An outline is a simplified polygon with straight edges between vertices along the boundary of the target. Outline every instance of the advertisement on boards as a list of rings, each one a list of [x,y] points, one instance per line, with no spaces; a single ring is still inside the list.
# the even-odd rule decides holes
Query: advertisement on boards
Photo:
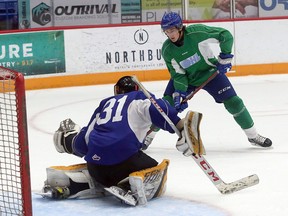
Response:
[[[30,0],[30,6],[31,14],[30,12],[31,28],[51,27],[55,25],[53,23],[54,21],[53,15],[52,0],[40,0],[42,1],[34,0]]]
[[[31,27],[30,12],[30,1],[28,0],[18,0],[18,13],[19,29],[27,29]]]
[[[65,72],[65,62],[64,39],[64,31],[52,31],[50,32],[40,32],[28,33],[5,35],[0,35],[1,44],[0,59],[0,65],[20,72],[26,75],[35,75]]]
[[[138,22],[142,22],[141,11],[141,1],[139,0],[121,0],[121,23],[129,23]]]
[[[243,0],[216,0],[218,1],[212,0],[188,0],[187,12],[188,10],[187,17],[188,20],[206,20],[219,19],[242,18],[250,18],[259,17],[258,0],[249,0],[251,1]],[[233,12],[233,6],[234,5],[235,9]]]
[[[32,22],[31,26],[34,28],[39,27],[62,26],[72,26],[91,25],[102,24],[121,23],[121,0],[112,0],[108,2],[107,0],[97,0],[96,2],[92,0],[44,0],[40,2],[36,0],[31,0],[31,10]]]
[[[182,0],[142,0],[142,22],[152,22],[161,21],[162,18],[165,12],[169,11],[173,11],[176,12],[182,16]]]
[[[259,0],[259,16],[262,17],[269,17],[284,16],[288,16],[288,0]]]
[[[58,26],[73,26],[105,24],[114,24],[140,22],[152,22],[161,21],[163,14],[167,11],[173,11],[179,13],[184,19],[189,20],[211,20],[220,19],[270,17],[283,16],[288,16],[288,0],[198,0],[187,0],[184,9],[181,0],[100,0],[96,1],[90,0],[26,0],[18,0],[19,20],[19,29],[36,28]],[[182,12],[183,10],[186,11],[186,17],[184,18]]]
[[[215,19],[217,15],[216,1],[212,0],[189,0],[188,2],[187,19],[190,20],[202,20]],[[227,7],[223,7],[223,11],[222,12],[223,16],[230,18],[230,0],[229,2],[225,1],[227,2]],[[228,5],[229,3],[229,7]]]
[[[55,26],[64,26],[87,25],[103,24],[116,23],[121,23],[121,0],[109,0],[111,1],[103,0],[99,0],[95,1],[91,0],[54,0],[53,2],[54,16]]]
[[[234,2],[235,8],[235,12],[234,12],[232,17],[235,18],[258,18],[259,16],[259,5],[258,0],[248,0],[250,1],[244,0],[235,0],[235,4]]]
[[[71,30],[65,32],[65,43],[70,45],[65,47],[66,57],[66,70],[74,73],[97,72],[132,71],[162,69],[166,67],[161,55],[162,44],[168,38],[161,30],[160,25],[154,25],[148,27],[142,26],[114,27],[112,32],[110,28],[100,28],[80,30],[81,31]],[[76,36],[82,40],[75,43],[75,42]]]

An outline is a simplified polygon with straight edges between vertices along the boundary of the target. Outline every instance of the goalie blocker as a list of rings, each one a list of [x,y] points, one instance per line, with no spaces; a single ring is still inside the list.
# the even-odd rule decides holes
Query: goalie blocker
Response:
[[[67,166],[53,166],[46,168],[47,180],[43,183],[45,184],[41,192],[37,193],[45,198],[56,199],[90,198],[105,197],[103,196],[113,195],[125,203],[134,206],[138,204],[140,205],[144,205],[153,198],[163,195],[166,189],[167,173],[169,162],[166,158],[162,163],[154,167],[147,169],[131,173],[127,178],[118,183],[118,185],[107,188],[96,182],[91,177],[88,172],[86,164],[79,164]]]

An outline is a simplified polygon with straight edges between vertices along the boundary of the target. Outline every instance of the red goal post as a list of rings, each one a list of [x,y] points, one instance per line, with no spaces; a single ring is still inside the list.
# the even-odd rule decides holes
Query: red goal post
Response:
[[[20,73],[6,68],[0,67],[0,215],[11,215],[32,216],[32,210],[31,188],[30,177],[30,170],[29,155],[28,140],[27,123],[26,108],[25,89],[24,76]]]

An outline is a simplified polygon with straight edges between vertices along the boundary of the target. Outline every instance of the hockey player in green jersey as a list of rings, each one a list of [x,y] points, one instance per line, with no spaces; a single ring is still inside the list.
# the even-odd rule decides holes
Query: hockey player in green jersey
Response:
[[[165,13],[161,21],[161,28],[168,38],[164,43],[162,47],[162,55],[171,76],[171,78],[164,93],[164,98],[168,100],[180,113],[189,106],[187,102],[182,103],[188,94],[192,92],[203,83],[214,73],[218,73],[216,77],[203,87],[214,99],[218,103],[223,103],[226,109],[233,117],[237,123],[243,130],[247,136],[249,142],[253,145],[264,147],[269,147],[273,144],[270,139],[262,136],[257,132],[252,118],[240,97],[236,93],[226,74],[232,67],[231,63],[233,56],[231,53],[233,44],[233,37],[229,31],[223,28],[218,27],[214,27],[198,24],[184,26],[181,17],[175,12]],[[209,43],[219,43],[221,51],[217,59],[209,48]]]

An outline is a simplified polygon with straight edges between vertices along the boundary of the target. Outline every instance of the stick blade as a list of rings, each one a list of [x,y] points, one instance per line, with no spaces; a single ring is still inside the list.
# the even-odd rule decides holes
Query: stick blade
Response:
[[[259,183],[259,177],[255,174],[248,176],[233,182],[229,183],[221,182],[220,184],[216,185],[217,189],[223,194],[230,194],[243,189],[256,185]]]

